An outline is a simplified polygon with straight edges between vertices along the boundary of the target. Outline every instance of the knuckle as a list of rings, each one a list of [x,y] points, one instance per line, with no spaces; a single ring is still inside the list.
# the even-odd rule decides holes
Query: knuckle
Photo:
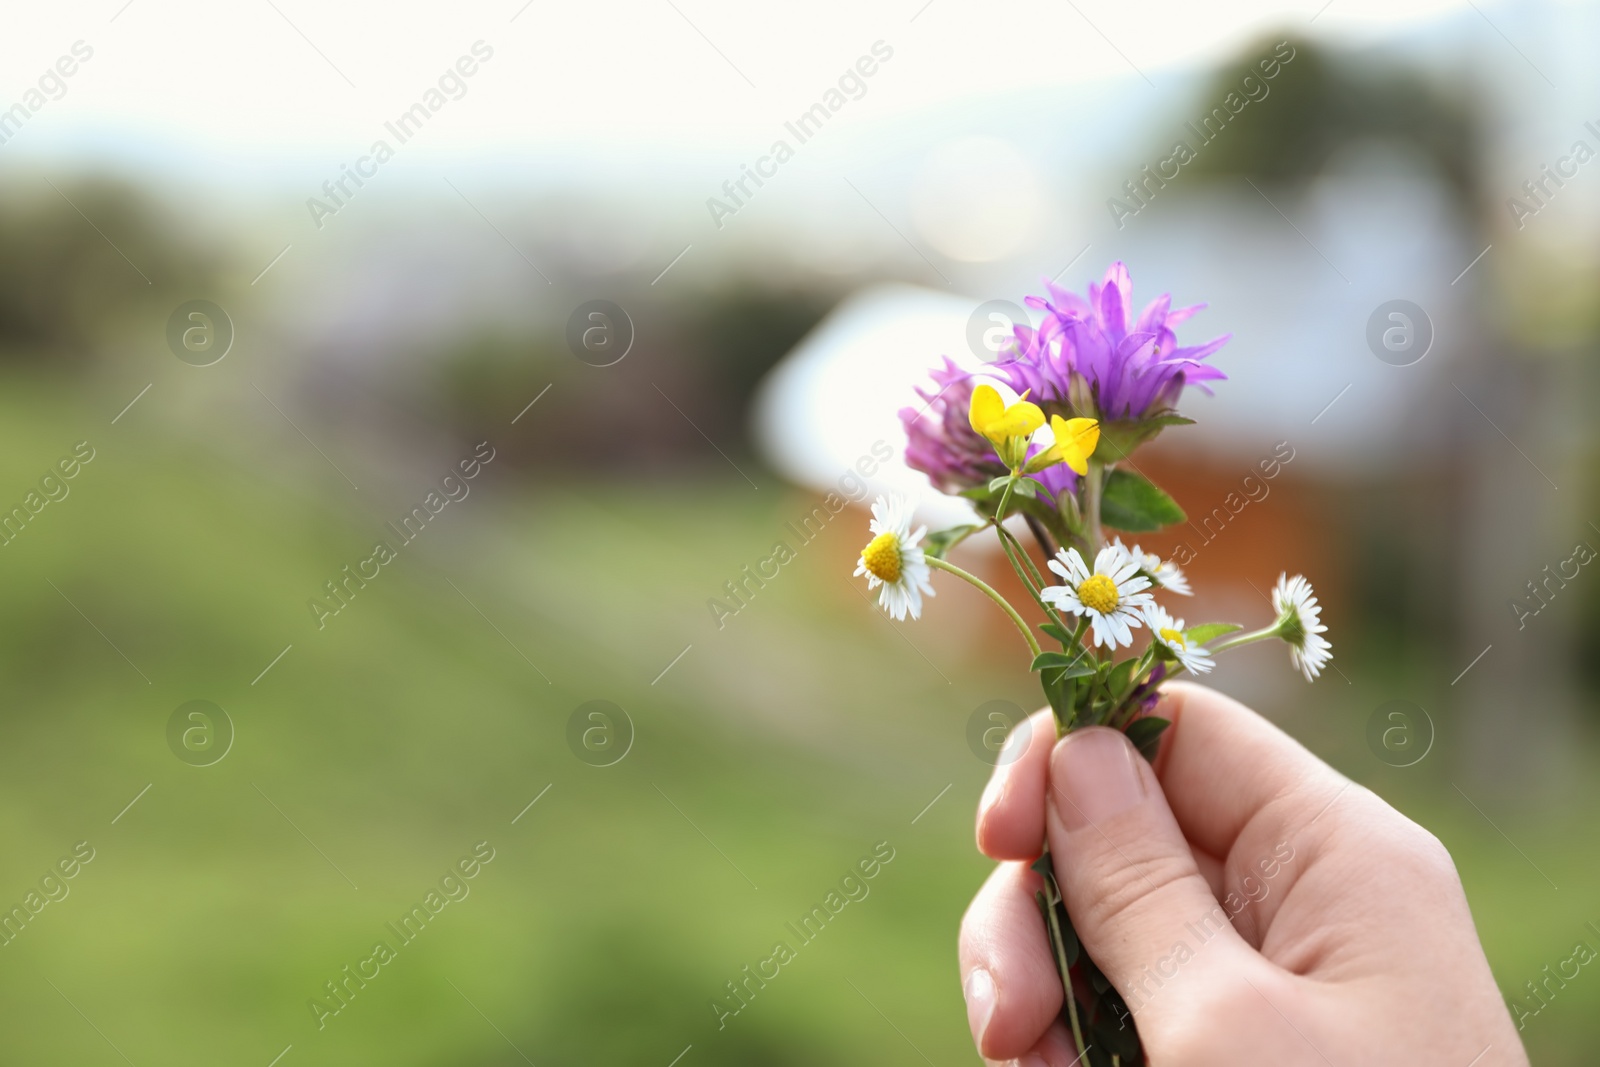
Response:
[[[1459,877],[1450,851],[1435,834],[1408,820],[1404,837],[1406,850],[1423,871],[1437,878],[1454,883]]]
[[[1172,893],[1174,888],[1193,873],[1192,860],[1175,854],[1133,854],[1126,848],[1109,850],[1088,882],[1095,890],[1090,899],[1071,902],[1078,905],[1084,924],[1090,928],[1114,927],[1135,920],[1139,912]]]
[[[1385,834],[1386,850],[1394,860],[1403,863],[1418,874],[1449,882],[1458,881],[1456,868],[1449,850],[1435,834],[1397,810],[1380,801],[1383,805],[1380,811],[1386,818]]]

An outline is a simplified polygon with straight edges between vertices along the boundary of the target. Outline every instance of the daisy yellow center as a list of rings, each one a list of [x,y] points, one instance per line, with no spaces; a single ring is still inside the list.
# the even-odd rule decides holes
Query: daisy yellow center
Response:
[[[901,576],[902,562],[900,544],[897,536],[891,532],[885,532],[875,537],[862,551],[861,560],[868,572],[887,583],[897,582]]]
[[[1159,632],[1162,639],[1170,646],[1180,649],[1186,649],[1186,643],[1181,631],[1170,628],[1162,628]]]
[[[1108,614],[1115,610],[1119,602],[1119,595],[1115,582],[1109,577],[1102,574],[1093,574],[1078,586],[1077,593],[1080,600],[1085,606],[1101,614]]]

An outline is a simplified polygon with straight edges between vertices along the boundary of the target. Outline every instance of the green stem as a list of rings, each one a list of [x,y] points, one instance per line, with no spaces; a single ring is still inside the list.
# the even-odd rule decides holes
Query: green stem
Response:
[[[1085,477],[1085,507],[1091,558],[1104,546],[1104,539],[1101,518],[1103,464],[1092,458],[1088,462],[1088,468]]]
[[[1049,619],[1064,627],[1061,617],[1051,606],[1042,599],[1040,593],[1046,584],[1017,540],[996,520],[993,525],[1008,560],[1036,603]],[[1017,559],[1019,554],[1022,558],[1022,563]],[[1031,579],[1038,577],[1037,584]],[[1023,562],[1027,565],[1025,570]]]
[[[1023,636],[1035,658],[1040,654],[1041,650],[1027,623],[1009,602],[997,591],[974,575],[940,558],[929,556],[926,561],[930,567],[946,571],[966,581],[981,591],[997,604],[1011,619]]]
[[[1065,620],[1056,608],[1043,600],[1039,593],[1050,584],[1036,567],[1021,542],[1002,527],[997,526],[996,531],[1009,558],[1019,555],[1026,564],[1028,573],[1032,578],[1036,589],[1035,600],[1051,621],[1065,630],[1068,628]],[[1021,572],[1016,560],[1012,558],[1013,567]],[[1080,644],[1075,637],[1073,644]],[[1024,575],[1025,582],[1029,579]]]
[[[971,536],[986,528],[982,525],[974,524],[954,538],[945,546],[944,551],[946,554],[955,547]]]
[[[995,526],[997,535],[1005,553],[1014,570],[1028,587],[1030,592],[1039,603],[1044,606],[1038,595],[1043,589],[1043,581],[1035,582],[1029,574],[1030,568],[1025,569],[1022,561],[1018,560],[1018,552],[1013,544],[1014,540],[1002,526]]]
[[[1273,625],[1251,632],[1235,636],[1223,641],[1216,645],[1210,646],[1209,650],[1213,655],[1237,647],[1263,640],[1281,636],[1278,625],[1275,621]]]
[[[1012,549],[1003,535],[999,540],[1010,564],[1023,582],[1030,595],[1043,612],[1049,613],[1050,607],[1042,600],[1039,590],[1034,587],[1015,557]]]
[[[1020,475],[1013,471],[996,509],[994,521],[997,527],[1004,521],[1007,506],[1012,495],[1014,486]]]
[[[1070,977],[1066,975],[1065,980],[1066,987],[1065,992],[1071,1027],[1078,1056],[1077,1063],[1087,1064],[1087,1052],[1078,1015],[1076,1000]]]
[[[1025,548],[1017,538],[1002,528],[997,527],[997,531],[1003,540],[1007,541],[1026,565],[1028,574],[1032,577],[1034,586],[1041,590],[1048,584],[1029,556]]]
[[[1028,586],[1036,602],[1049,619],[1066,630],[1065,622],[1057,610],[1050,604],[1042,599],[1041,592],[1048,584],[1034,565],[1026,550],[1017,539],[1002,527],[997,525],[996,531],[1003,548],[1014,569]],[[1019,565],[1018,556],[1026,566],[1026,571]]]
[[[1077,1009],[1072,979],[1061,930],[1063,920],[1070,923],[1070,917],[1064,920],[1060,912],[1066,909],[1054,873],[1042,872],[1047,892],[1035,893],[1042,908],[1047,929],[1047,937],[1063,989],[1072,1032],[1079,1055],[1074,1064],[1085,1062],[1087,1053]],[[1050,857],[1047,845],[1044,855]]]
[[[1074,662],[1086,655],[1091,654],[1089,648],[1082,643],[1082,638],[1089,625],[1089,619],[1087,615],[1081,616],[1073,633],[1071,645],[1079,650]],[[1079,719],[1079,710],[1075,701],[1071,701],[1069,709],[1074,723]],[[1058,737],[1064,735],[1066,731],[1064,724],[1058,722]]]

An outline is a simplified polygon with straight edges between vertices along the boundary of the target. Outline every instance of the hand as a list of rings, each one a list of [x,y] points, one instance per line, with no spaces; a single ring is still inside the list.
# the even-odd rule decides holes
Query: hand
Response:
[[[1200,686],[1168,685],[1156,714],[1171,720],[1153,769],[1119,732],[1089,727],[1058,741],[1049,711],[1031,717],[1031,730],[1016,732],[979,805],[976,843],[1000,864],[976,896],[963,919],[958,956],[970,1023],[979,1050],[989,1062],[1014,1060],[1025,1067],[1067,1067],[1078,1058],[1072,1035],[1059,1018],[1064,998],[1034,895],[1043,882],[1028,866],[1048,840],[1057,879],[1081,943],[1130,1006],[1152,1067],[1255,1064],[1367,1067],[1377,1064],[1494,1067],[1529,1063],[1482,951],[1457,873],[1442,843],[1370,792],[1356,786],[1245,706]]]

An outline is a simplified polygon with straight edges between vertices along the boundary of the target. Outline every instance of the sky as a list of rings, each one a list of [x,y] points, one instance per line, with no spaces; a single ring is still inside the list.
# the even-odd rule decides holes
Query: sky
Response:
[[[1131,92],[1159,92],[1163,80],[1191,71],[1280,26],[1311,28],[1333,38],[1375,38],[1461,10],[1459,0],[1244,2],[1120,5],[1104,0],[975,4],[954,0],[821,0],[787,9],[730,0],[597,0],[581,3],[516,0],[424,5],[357,0],[333,5],[300,0],[96,0],[92,3],[11,5],[0,44],[0,103],[10,106],[80,40],[94,52],[0,155],[72,152],[127,154],[159,165],[193,157],[270,172],[306,152],[356,157],[479,41],[491,52],[428,129],[422,152],[503,153],[554,146],[616,158],[744,139],[756,145],[816,100],[877,43],[893,57],[879,64],[864,95],[847,106],[849,120],[859,123],[975,95],[1128,78]]]
[[[470,258],[523,272],[489,219],[546,242],[564,219],[529,194],[539,182],[594,195],[604,209],[582,214],[568,253],[649,278],[676,264],[679,278],[751,245],[845,274],[893,252],[919,284],[955,294],[1020,296],[1045,275],[1080,285],[1115,257],[1140,263],[1140,286],[1204,294],[1221,329],[1240,331],[1225,360],[1242,381],[1216,402],[1254,436],[1280,419],[1303,425],[1346,386],[1354,403],[1401,405],[1409,393],[1362,384],[1389,371],[1352,344],[1373,305],[1401,293],[1449,315],[1451,278],[1484,250],[1454,246],[1429,197],[1386,184],[1320,188],[1295,213],[1312,238],[1225,200],[1163,226],[1112,227],[1102,207],[1154,132],[1177,128],[1204,73],[1256,43],[1298,33],[1332,45],[1406,47],[1408,60],[1469,66],[1495,124],[1491,182],[1509,191],[1581,136],[1594,95],[1597,6],[1549,0],[1515,5],[1478,0],[1241,0],[1121,4],[1108,0],[819,0],[791,7],[726,0],[476,0],[437,4],[294,0],[100,0],[11,6],[0,33],[0,114],[46,82],[46,100],[0,148],[0,178],[76,160],[131,162],[195,213],[214,209],[227,233],[249,217],[245,278],[277,263],[274,283],[339,271],[341,250],[370,250],[356,227],[409,219],[417,187],[446,202],[451,214],[426,216],[504,259]],[[754,164],[803,112],[859,72],[859,81],[826,130],[723,230],[702,205],[744,163]],[[369,300],[338,291],[350,336],[379,328],[414,333],[416,306],[395,315],[391,287],[401,278],[433,291],[453,272],[469,291],[484,283],[445,258],[429,232],[429,274],[395,254],[363,265]],[[383,138],[397,159],[324,231],[307,198],[368,156]],[[1218,249],[1278,265],[1271,272],[1216,271]],[[392,125],[419,100],[434,108],[425,125],[403,141]],[[960,347],[963,311],[943,309],[950,340],[923,348]],[[1416,380],[1448,366],[1449,333]],[[1585,190],[1563,193],[1561,212],[1595,202]],[[230,212],[227,197],[259,193],[251,212]],[[1546,216],[1541,233],[1586,232]],[[1289,362],[1276,342],[1301,334]],[[890,433],[894,404],[874,407]],[[850,424],[880,431],[863,411]],[[313,330],[329,327],[298,305]],[[1331,416],[1317,432],[1341,433]]]

